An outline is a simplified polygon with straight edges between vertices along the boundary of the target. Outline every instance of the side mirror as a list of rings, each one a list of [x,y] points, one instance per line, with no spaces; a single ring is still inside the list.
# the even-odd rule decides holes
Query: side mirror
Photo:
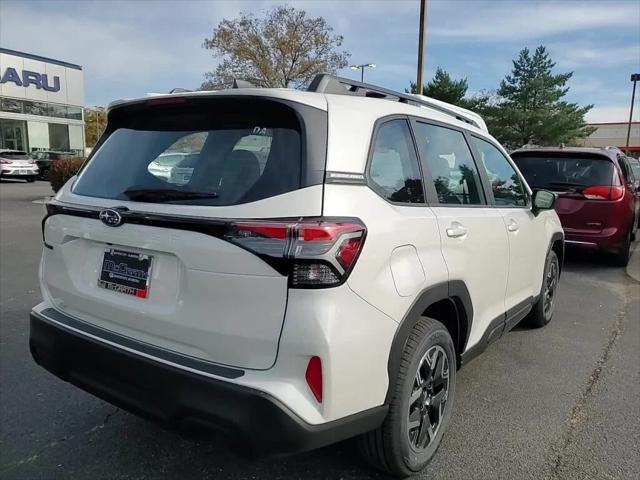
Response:
[[[554,193],[547,190],[535,190],[533,197],[533,205],[532,209],[533,213],[537,215],[540,211],[552,209],[555,203],[556,197]]]

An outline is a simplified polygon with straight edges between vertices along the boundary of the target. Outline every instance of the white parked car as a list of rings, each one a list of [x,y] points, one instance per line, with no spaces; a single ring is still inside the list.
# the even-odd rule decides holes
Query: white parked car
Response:
[[[35,182],[38,176],[39,170],[35,160],[29,156],[26,152],[17,150],[4,149],[0,149],[0,178],[6,178],[23,179],[29,182]]]
[[[147,168],[150,173],[157,177],[167,180],[171,177],[172,172],[176,165],[180,163],[184,159],[187,154],[183,153],[164,153],[161,154],[149,164]]]
[[[524,318],[535,327],[551,321],[564,252],[562,227],[553,208],[554,194],[544,191],[532,192],[504,149],[488,134],[482,121],[475,113],[424,98],[322,74],[306,91],[248,88],[211,92],[184,93],[112,103],[105,134],[79,176],[68,183],[48,205],[43,228],[44,247],[40,273],[43,301],[32,310],[30,344],[34,360],[60,378],[126,409],[177,425],[195,423],[220,427],[252,449],[275,453],[300,452],[359,435],[363,454],[373,465],[394,475],[419,473],[437,449],[452,414],[457,370]],[[189,135],[199,135],[197,160],[177,183],[149,171],[149,163],[177,145],[196,143]]]

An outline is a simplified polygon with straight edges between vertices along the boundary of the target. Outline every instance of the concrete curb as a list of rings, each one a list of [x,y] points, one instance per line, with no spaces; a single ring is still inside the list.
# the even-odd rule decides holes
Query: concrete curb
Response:
[[[626,269],[626,272],[628,276],[640,283],[640,245],[635,241],[635,247],[633,251],[628,265]]]

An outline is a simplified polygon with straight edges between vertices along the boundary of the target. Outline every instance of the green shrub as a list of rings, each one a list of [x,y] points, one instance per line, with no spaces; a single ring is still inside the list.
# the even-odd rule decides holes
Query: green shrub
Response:
[[[72,177],[77,174],[84,162],[84,158],[70,158],[59,161],[56,166],[53,166],[47,174],[47,179],[50,183],[55,193]]]

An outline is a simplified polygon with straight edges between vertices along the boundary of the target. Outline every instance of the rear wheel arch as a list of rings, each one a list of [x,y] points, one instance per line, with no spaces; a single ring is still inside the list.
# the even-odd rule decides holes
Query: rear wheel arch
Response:
[[[439,283],[423,290],[416,298],[397,328],[390,351],[388,365],[389,385],[397,375],[406,342],[415,325],[425,316],[437,320],[447,328],[455,346],[457,368],[461,365],[460,357],[466,346],[473,318],[473,310],[469,293],[467,288],[462,280]],[[389,403],[392,392],[389,387],[384,403]]]

